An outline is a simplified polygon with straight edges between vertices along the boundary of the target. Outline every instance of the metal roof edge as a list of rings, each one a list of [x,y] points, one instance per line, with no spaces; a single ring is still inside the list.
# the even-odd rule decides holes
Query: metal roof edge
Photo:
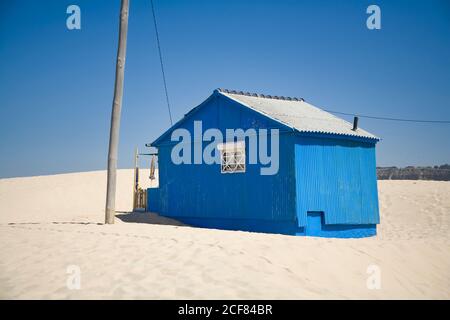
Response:
[[[342,138],[349,139],[357,141],[360,141],[377,144],[381,139],[377,137],[375,138],[366,136],[356,135],[347,134],[343,133],[339,133],[320,131],[301,131],[296,129],[296,133],[300,135],[307,136],[317,136],[315,137],[322,136],[320,137],[326,136],[333,139],[338,139]]]
[[[296,98],[277,96],[271,96],[253,93],[217,88],[213,92],[210,96],[201,103],[187,112],[183,117],[165,131],[157,138],[153,142],[144,144],[148,147],[154,147],[173,130],[178,127],[196,113],[213,98],[217,96],[225,97],[225,98],[237,103],[255,112],[300,134],[304,133],[309,134],[313,133],[315,134],[362,139],[377,143],[382,139],[366,131],[366,132],[372,136],[354,134],[356,135],[322,131],[309,131],[301,130],[285,122],[259,110],[229,95],[230,94],[244,95],[263,98],[267,98],[283,100],[305,102],[304,98]],[[327,113],[340,120],[350,124],[351,123],[324,110],[309,103],[306,104]]]
[[[247,104],[226,94],[232,94],[263,98],[264,98],[293,101],[303,102],[307,104],[307,105],[320,111],[328,114],[335,118],[348,124],[351,126],[351,122],[337,116],[323,109],[313,105],[307,102],[302,98],[295,98],[279,96],[273,96],[261,94],[252,93],[240,91],[219,88],[215,90],[215,91],[232,100],[263,115],[264,116],[284,125],[300,133],[303,132],[314,132],[322,134],[338,135],[348,137],[359,137],[373,140],[380,141],[381,139],[375,135],[363,129],[367,134],[356,135],[332,132],[320,131],[307,131],[301,130],[274,117],[258,110]]]
[[[266,113],[262,112],[243,102],[232,97],[227,95],[228,92],[219,91],[219,88],[214,91],[217,92],[222,95],[222,96],[235,102],[253,111],[282,125],[294,131],[298,131],[296,128],[278,119],[272,117]]]
[[[201,103],[187,112],[183,117],[165,131],[157,138],[152,142],[150,143],[144,144],[148,147],[152,146],[154,147],[173,130],[178,127],[189,118],[194,114],[199,111],[202,107],[214,97],[218,94],[214,91],[210,96]]]
[[[231,90],[222,88],[218,88],[214,91],[222,92],[220,93],[225,93],[241,95],[263,98],[280,100],[295,101],[305,101],[304,98],[290,97],[289,96],[285,97],[286,96],[269,95],[258,93],[253,93],[235,90]]]

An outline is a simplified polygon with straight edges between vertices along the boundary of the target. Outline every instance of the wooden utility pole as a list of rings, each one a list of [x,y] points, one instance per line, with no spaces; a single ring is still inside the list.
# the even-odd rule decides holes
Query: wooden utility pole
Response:
[[[119,42],[117,56],[115,82],[113,106],[112,105],[111,123],[108,158],[107,189],[105,215],[105,224],[114,224],[115,212],[116,178],[118,151],[119,135],[121,111],[122,103],[125,61],[128,23],[129,0],[121,0],[120,24],[119,31]]]

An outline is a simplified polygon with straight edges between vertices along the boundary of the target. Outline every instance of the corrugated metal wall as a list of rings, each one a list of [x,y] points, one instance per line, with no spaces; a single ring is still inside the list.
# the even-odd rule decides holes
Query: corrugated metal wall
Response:
[[[329,228],[333,225],[342,225],[332,232],[333,236],[355,236],[347,227],[361,225],[364,236],[375,234],[374,224],[379,223],[378,202],[375,157],[375,144],[366,142],[341,139],[333,139],[328,135],[319,135],[296,134],[282,125],[228,99],[220,96],[210,98],[205,106],[197,110],[184,122],[179,125],[193,134],[194,128],[194,120],[202,120],[203,132],[209,128],[219,128],[224,133],[226,128],[279,128],[281,133],[280,138],[280,162],[278,174],[271,176],[260,175],[260,164],[248,165],[248,147],[246,173],[225,174],[221,173],[219,164],[209,165],[204,164],[176,165],[171,161],[171,152],[175,142],[170,142],[170,135],[159,141],[159,188],[149,189],[148,210],[203,226],[231,229],[260,230],[265,231],[279,224],[275,232],[291,234],[304,234],[308,211],[324,212],[324,219]],[[209,221],[216,218],[214,224]]]
[[[271,120],[228,99],[216,97],[208,103],[212,104],[204,107],[181,126],[187,129],[193,134],[193,120],[203,120],[203,130],[216,127],[224,131],[227,128],[273,128],[277,125],[282,132],[280,138],[280,162],[278,174],[270,176],[260,175],[260,164],[248,165],[248,147],[246,148],[247,164],[245,173],[221,174],[220,165],[193,164],[189,165],[184,164],[176,165],[171,161],[170,155],[173,145],[170,141],[163,141],[158,148],[159,160],[159,189],[149,189],[149,207],[151,211],[155,211],[170,217],[190,217],[294,221],[296,213],[295,202],[295,186],[294,137],[293,132],[286,132],[286,128]]]
[[[307,222],[307,211],[319,211],[324,212],[325,224],[379,224],[379,216],[375,156],[375,144],[346,140],[306,137],[299,136],[296,140],[295,149],[296,175],[297,209],[298,222],[299,226],[305,226]]]

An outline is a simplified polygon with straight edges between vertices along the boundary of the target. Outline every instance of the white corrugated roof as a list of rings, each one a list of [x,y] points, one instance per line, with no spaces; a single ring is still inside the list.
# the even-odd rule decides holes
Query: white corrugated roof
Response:
[[[332,114],[305,102],[302,98],[298,98],[282,97],[257,94],[240,92],[222,89],[217,89],[221,94],[234,100],[243,105],[252,109],[301,132],[308,132],[334,134],[363,137],[366,138],[379,139],[378,137],[360,128],[354,131],[352,129],[354,124],[337,117]]]

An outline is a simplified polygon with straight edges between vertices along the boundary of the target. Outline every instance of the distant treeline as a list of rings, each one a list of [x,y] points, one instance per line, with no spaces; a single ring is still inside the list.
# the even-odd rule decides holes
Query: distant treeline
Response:
[[[377,178],[380,180],[427,180],[446,181],[450,181],[450,165],[448,164],[437,166],[431,167],[419,167],[409,166],[404,168],[390,167],[377,167]]]

